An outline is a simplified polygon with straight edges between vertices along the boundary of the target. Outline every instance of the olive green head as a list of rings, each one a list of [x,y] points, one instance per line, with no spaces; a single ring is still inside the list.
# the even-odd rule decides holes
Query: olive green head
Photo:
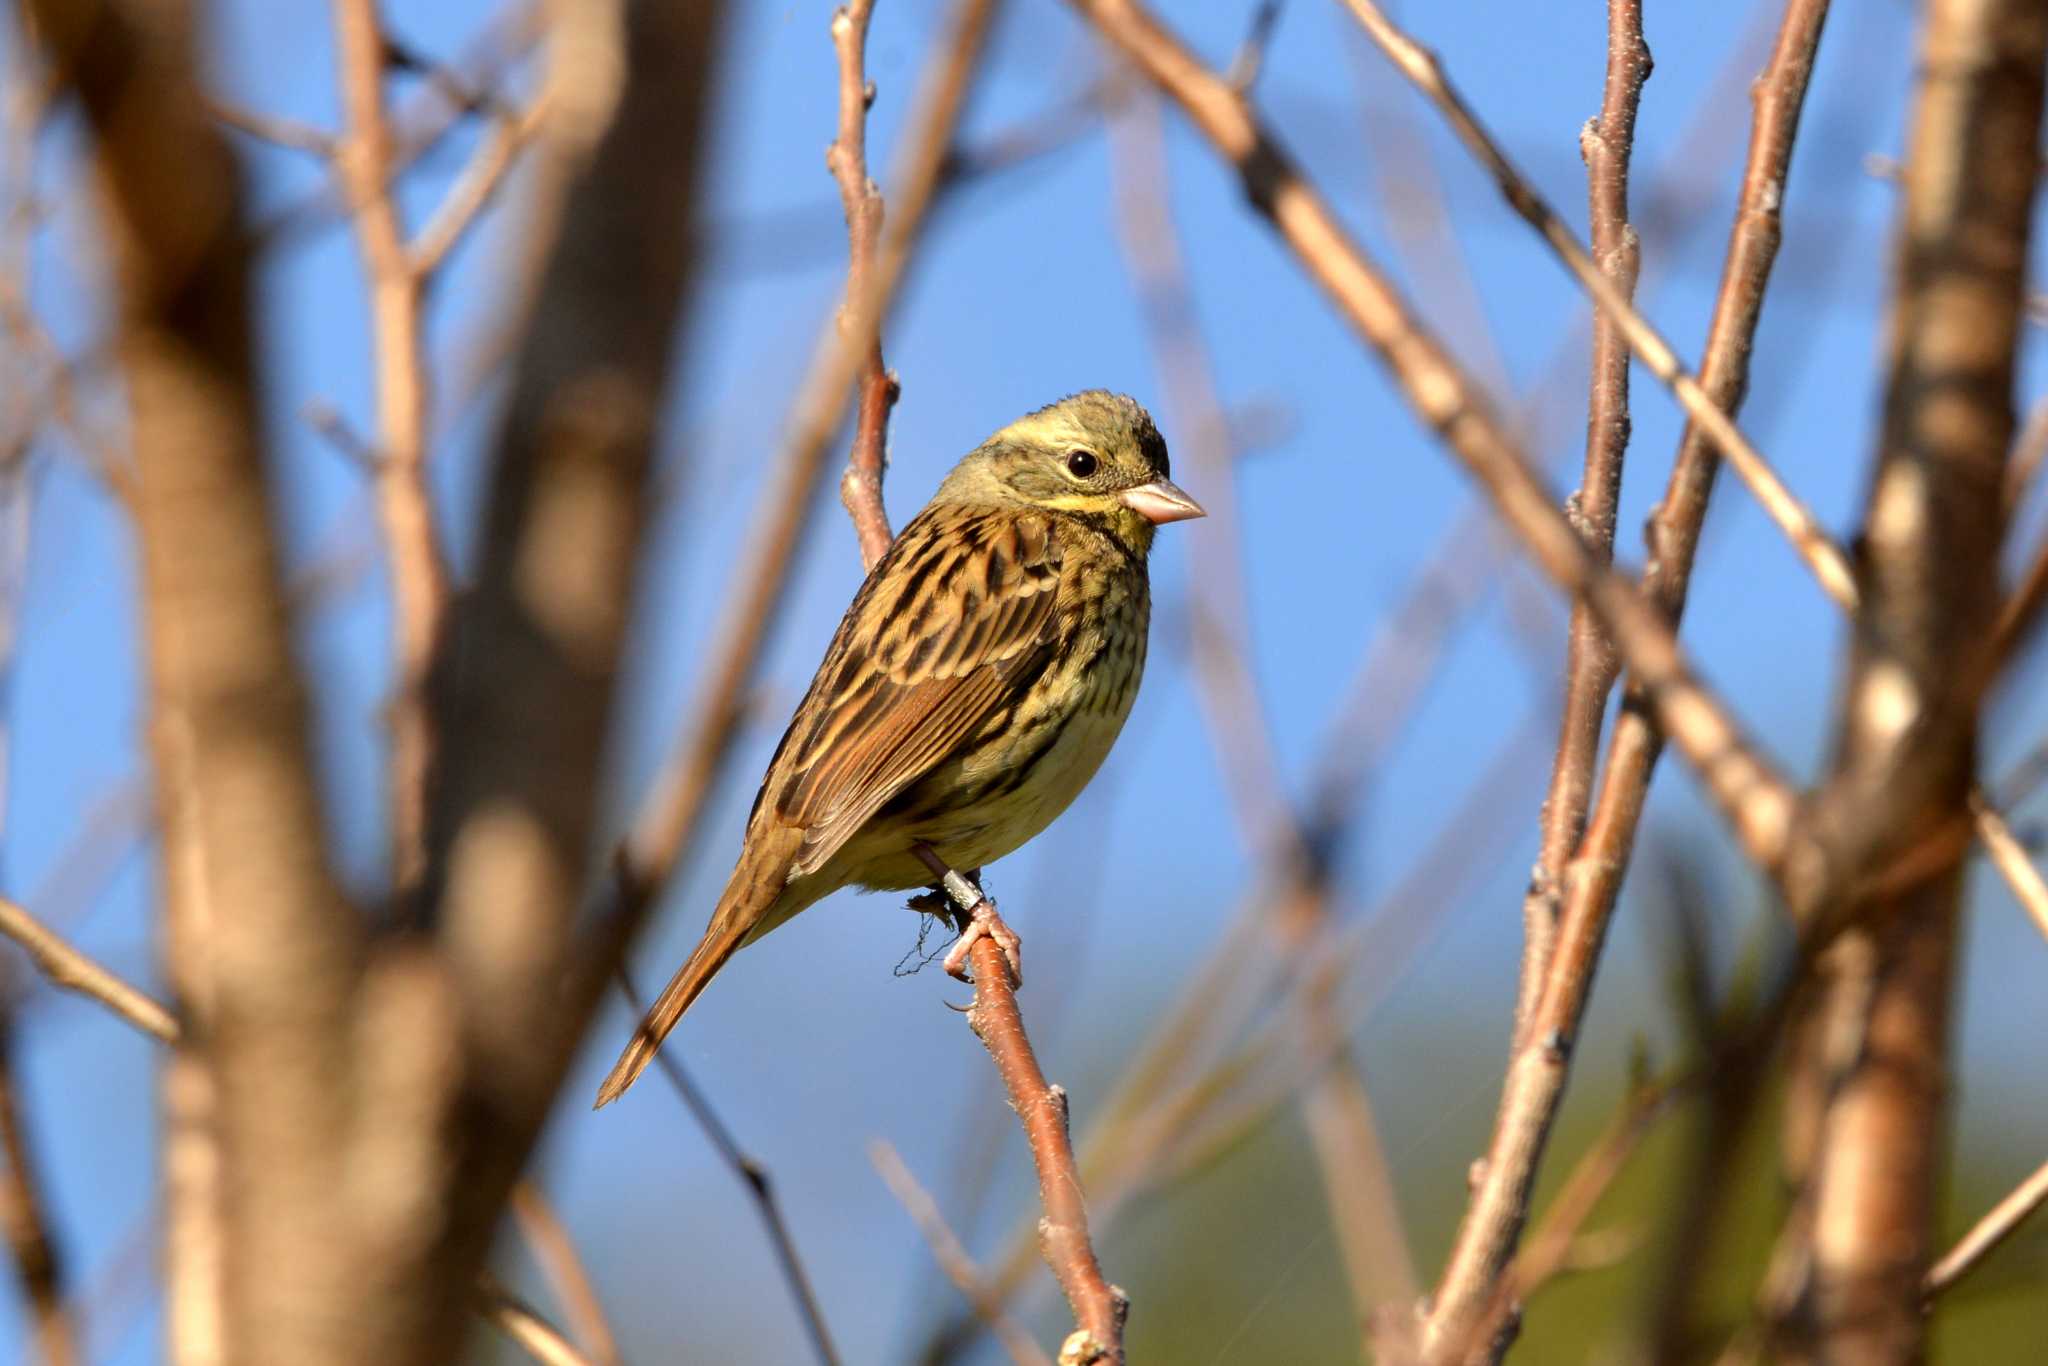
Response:
[[[1091,389],[1069,397],[1023,417],[990,437],[960,462],[937,491],[939,501],[1019,503],[1077,516],[1101,527],[1141,554],[1149,549],[1156,525],[1205,515],[1202,507],[1170,481],[1167,446],[1145,409],[1129,397]]]

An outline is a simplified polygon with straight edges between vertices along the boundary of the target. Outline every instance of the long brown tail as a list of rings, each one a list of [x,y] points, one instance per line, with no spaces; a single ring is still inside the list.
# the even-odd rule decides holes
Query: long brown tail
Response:
[[[599,1089],[593,1108],[600,1108],[619,1098],[642,1074],[665,1039],[708,982],[770,914],[783,887],[783,873],[801,833],[790,832],[790,839],[761,841],[770,844],[790,844],[790,849],[749,848],[726,888],[702,939],[656,1000]]]

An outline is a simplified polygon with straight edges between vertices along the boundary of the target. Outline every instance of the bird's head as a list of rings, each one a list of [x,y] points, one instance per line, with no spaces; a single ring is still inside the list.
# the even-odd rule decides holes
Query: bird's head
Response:
[[[1024,417],[991,436],[957,465],[938,491],[937,500],[1018,503],[1076,516],[1096,525],[1142,555],[1149,550],[1156,525],[1206,515],[1200,505],[1170,481],[1167,446],[1145,409],[1127,396],[1094,389],[1070,396]]]

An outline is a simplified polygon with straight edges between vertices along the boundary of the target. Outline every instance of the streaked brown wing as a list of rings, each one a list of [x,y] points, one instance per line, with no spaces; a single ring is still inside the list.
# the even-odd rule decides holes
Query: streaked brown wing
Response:
[[[908,525],[853,603],[769,771],[760,796],[780,822],[805,829],[804,846],[792,868],[798,875],[817,870],[883,805],[1006,714],[1041,675],[1057,644],[1058,553],[1046,520],[1036,515],[933,506]]]

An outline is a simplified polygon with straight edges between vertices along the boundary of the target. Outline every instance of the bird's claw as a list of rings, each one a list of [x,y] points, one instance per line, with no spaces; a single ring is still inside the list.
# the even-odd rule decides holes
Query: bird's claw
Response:
[[[983,896],[974,905],[958,938],[945,955],[942,966],[948,974],[962,981],[973,981],[968,968],[969,956],[975,944],[984,937],[991,939],[1003,952],[1012,988],[1021,986],[1021,939],[1001,920],[994,902]]]

